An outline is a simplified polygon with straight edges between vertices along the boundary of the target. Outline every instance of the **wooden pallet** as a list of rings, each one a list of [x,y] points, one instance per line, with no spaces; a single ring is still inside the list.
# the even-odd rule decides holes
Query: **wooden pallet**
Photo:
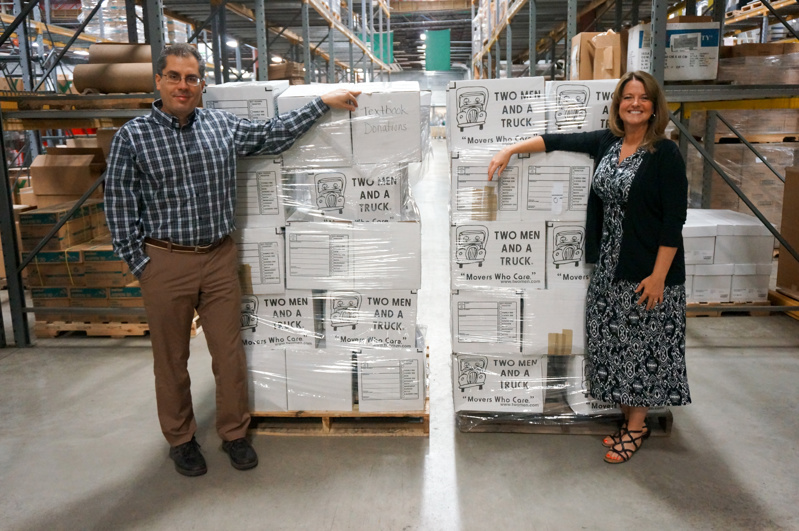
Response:
[[[733,10],[725,13],[725,17],[728,19],[737,17],[741,15],[743,11],[739,10]]]
[[[118,322],[113,321],[99,322],[59,321],[36,321],[34,329],[36,336],[54,338],[62,334],[80,332],[92,337],[105,337],[118,338],[144,336],[150,331],[148,323]],[[191,337],[195,337],[201,333],[202,328],[199,322],[199,316],[195,315],[192,322]]]
[[[758,1],[754,1],[740,7],[742,8],[739,10],[743,13],[763,7],[763,6],[762,2]]]
[[[731,308],[758,307],[766,307],[772,304],[768,301],[756,301],[752,302],[728,302],[706,303],[689,303],[686,307],[686,317],[720,317],[726,315],[739,315],[762,316],[768,316],[772,314],[766,310],[757,310],[751,309],[747,311],[735,310],[737,311],[714,310],[706,309],[709,307],[717,307],[719,306]]]
[[[408,412],[361,412],[357,411],[335,412],[296,411],[290,412],[257,412],[251,413],[250,431],[257,434],[285,436],[414,436],[429,437],[429,399],[426,399],[424,411]]]
[[[616,431],[622,422],[622,416],[580,417],[569,417],[526,414],[472,412],[458,412],[456,416],[456,424],[461,432],[476,433],[515,433],[538,434],[587,435],[607,435]],[[670,436],[673,423],[673,416],[670,410],[661,410],[650,413],[647,417],[647,423],[651,430],[652,436]]]
[[[799,307],[799,300],[798,300],[779,291],[770,290],[768,295],[770,303],[776,306],[795,306]],[[795,319],[799,320],[799,311],[784,312]]]

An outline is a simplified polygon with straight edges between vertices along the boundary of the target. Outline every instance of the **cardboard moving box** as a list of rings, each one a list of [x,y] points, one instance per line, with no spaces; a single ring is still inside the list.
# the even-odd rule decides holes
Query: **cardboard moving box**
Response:
[[[31,165],[31,175],[33,179],[35,195],[39,196],[54,195],[58,196],[71,195],[82,195],[99,177],[103,171],[93,164],[97,154],[63,155],[46,154],[37,156]]]

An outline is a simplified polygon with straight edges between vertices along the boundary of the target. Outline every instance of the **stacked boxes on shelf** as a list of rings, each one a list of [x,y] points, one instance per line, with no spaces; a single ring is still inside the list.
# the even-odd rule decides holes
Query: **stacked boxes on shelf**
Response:
[[[514,156],[505,170],[489,182],[486,175],[490,160],[500,147],[549,131],[587,131],[606,127],[608,107],[617,80],[607,80],[545,83],[543,77],[453,82],[448,89],[448,136],[451,155],[451,245],[452,373],[455,408],[459,414],[490,418],[496,413],[558,415],[572,416],[617,413],[610,405],[591,399],[585,384],[585,295],[593,268],[585,263],[584,246],[586,208],[594,162],[583,154],[559,152]]]
[[[686,265],[686,295],[689,303],[746,302],[759,302],[768,300],[769,281],[772,269],[774,238],[768,229],[754,216],[728,210],[709,210],[689,209],[686,223],[683,230]]]
[[[416,310],[421,268],[421,232],[418,212],[410,195],[407,165],[422,158],[420,91],[416,83],[387,84],[360,84],[352,88],[362,91],[357,112],[331,110],[280,157],[249,157],[238,159],[237,230],[242,285],[241,332],[248,359],[252,412],[300,411],[422,411],[425,405],[426,353],[417,340]],[[249,117],[244,111],[254,107],[255,90],[271,95],[261,108],[284,114],[341,85],[291,86],[286,81],[247,84],[227,84],[214,87],[213,105]]]
[[[143,308],[140,289],[126,263],[114,254],[105,223],[103,204],[100,200],[88,199],[48,242],[25,269],[26,281],[30,288],[34,307],[60,307],[97,308],[97,312],[81,313],[40,313],[36,315],[36,321],[53,322],[100,322],[109,320],[108,314],[101,309],[112,307]],[[23,255],[33,250],[54,225],[68,213],[74,205],[75,201],[24,212],[20,217],[20,230]],[[143,314],[120,315],[114,314],[112,321],[145,323]]]

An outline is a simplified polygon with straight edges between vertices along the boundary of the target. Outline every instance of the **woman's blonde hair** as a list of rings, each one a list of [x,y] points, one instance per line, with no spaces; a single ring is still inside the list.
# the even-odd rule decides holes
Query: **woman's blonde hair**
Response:
[[[665,137],[665,129],[669,122],[669,111],[664,93],[659,84],[651,74],[643,71],[630,71],[621,77],[614,91],[613,97],[609,114],[609,128],[616,136],[621,137],[625,136],[624,125],[619,116],[619,110],[622,94],[625,86],[631,80],[637,80],[643,84],[646,93],[653,105],[653,114],[649,121],[646,133],[640,146],[650,151],[654,151],[654,144]]]

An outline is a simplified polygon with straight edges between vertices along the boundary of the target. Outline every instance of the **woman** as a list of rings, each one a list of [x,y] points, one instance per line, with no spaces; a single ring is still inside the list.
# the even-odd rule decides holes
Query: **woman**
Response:
[[[656,80],[646,72],[629,72],[621,78],[614,92],[610,113],[608,130],[568,134],[547,134],[526,140],[505,148],[493,157],[488,169],[489,178],[504,170],[513,154],[559,150],[582,152],[592,155],[597,163],[587,207],[586,232],[586,261],[597,264],[587,292],[586,326],[591,394],[596,399],[619,404],[624,414],[624,423],[618,432],[605,438],[602,444],[608,448],[604,461],[614,464],[628,461],[651,433],[644,421],[650,407],[686,405],[691,402],[685,367],[685,267],[681,233],[687,210],[687,182],[684,162],[676,145],[663,135],[669,118],[665,97]]]

